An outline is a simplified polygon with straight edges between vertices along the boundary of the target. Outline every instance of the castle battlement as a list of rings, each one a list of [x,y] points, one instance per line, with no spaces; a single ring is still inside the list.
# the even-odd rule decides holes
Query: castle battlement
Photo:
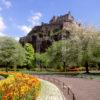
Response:
[[[51,24],[56,23],[61,24],[65,22],[73,22],[74,21],[74,17],[72,16],[70,12],[67,13],[67,14],[60,16],[53,16],[53,18],[48,22]]]

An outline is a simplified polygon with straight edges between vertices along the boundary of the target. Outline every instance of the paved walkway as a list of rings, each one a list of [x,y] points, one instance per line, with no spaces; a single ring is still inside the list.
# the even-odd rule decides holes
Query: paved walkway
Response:
[[[37,99],[38,100],[65,100],[64,97],[61,92],[56,86],[56,85],[53,84],[47,81],[41,80],[41,88],[42,86],[40,94]]]
[[[59,76],[45,76],[48,77],[53,78],[53,77],[67,84],[71,89],[75,95],[76,99],[77,100],[100,100],[100,80],[93,80],[78,78],[67,78]]]
[[[60,77],[56,76],[55,78],[59,79],[61,81],[66,83],[71,89],[75,95],[76,96],[76,100],[100,100],[100,80],[93,80],[78,78],[70,78]]]

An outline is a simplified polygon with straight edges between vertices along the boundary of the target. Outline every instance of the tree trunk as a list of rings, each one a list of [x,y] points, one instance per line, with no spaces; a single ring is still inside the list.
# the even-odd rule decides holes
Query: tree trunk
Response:
[[[40,62],[40,66],[39,64],[40,68],[40,70],[43,71],[43,68]]]
[[[66,73],[66,65],[64,61],[63,63],[63,67]]]
[[[17,67],[18,66],[14,65],[14,71],[16,71]]]
[[[100,70],[100,63],[98,63],[98,70]]]
[[[86,74],[89,74],[89,69],[88,62],[85,63]]]
[[[8,72],[8,66],[6,64],[5,68],[6,66],[6,72]]]

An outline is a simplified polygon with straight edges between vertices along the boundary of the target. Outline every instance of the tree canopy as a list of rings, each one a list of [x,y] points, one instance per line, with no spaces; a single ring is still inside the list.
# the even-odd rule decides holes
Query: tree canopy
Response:
[[[29,69],[30,68],[34,66],[34,61],[35,57],[34,53],[34,49],[30,43],[26,43],[24,47],[26,51],[25,53],[26,59],[24,63],[25,63],[25,67],[26,65]]]
[[[99,31],[88,28],[83,28],[77,29],[76,27],[74,28],[69,28],[71,29],[70,32],[70,37],[66,40],[61,40],[53,43],[53,45],[47,49],[47,53],[49,56],[50,62],[50,66],[62,66],[66,68],[66,67],[71,66],[84,66],[86,68],[86,72],[89,73],[89,66],[93,63],[98,64],[96,63],[100,63],[100,33]]]
[[[22,66],[24,64],[25,56],[25,52],[23,51],[25,51],[19,43],[12,38],[8,37],[0,37],[0,65],[5,66],[6,67],[6,71],[8,71],[8,67],[10,67],[11,66],[16,68],[16,66]]]

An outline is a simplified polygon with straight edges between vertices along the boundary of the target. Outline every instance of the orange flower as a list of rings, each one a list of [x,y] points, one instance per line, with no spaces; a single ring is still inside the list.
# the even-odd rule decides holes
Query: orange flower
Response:
[[[34,89],[33,93],[33,97],[36,97],[32,99],[36,100],[36,98],[39,93],[40,85],[40,80],[39,82],[38,78],[34,77],[35,76],[20,73],[12,72],[7,73],[5,72],[0,72],[0,74],[7,75],[9,76],[7,79],[3,80],[0,81],[0,88],[1,86],[0,91],[3,92],[4,96],[3,94],[2,100],[9,100],[7,99],[12,100],[14,100],[15,95],[16,96],[18,96],[16,97],[21,96],[19,97],[27,95],[29,91],[29,94],[31,90]]]
[[[7,100],[7,96],[3,96],[2,99],[3,100]]]

